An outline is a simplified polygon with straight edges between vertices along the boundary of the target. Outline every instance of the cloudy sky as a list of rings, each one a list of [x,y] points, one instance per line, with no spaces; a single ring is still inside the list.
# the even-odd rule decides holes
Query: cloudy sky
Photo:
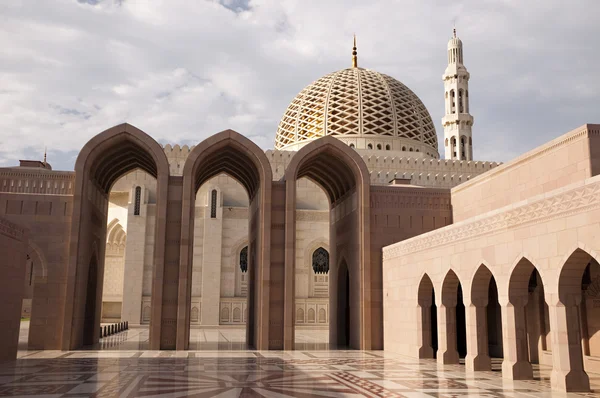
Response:
[[[465,47],[465,64],[471,74],[470,89],[471,111],[475,118],[474,141],[475,159],[504,161],[585,123],[600,123],[600,23],[600,0],[513,0],[444,1],[440,0],[193,0],[1,0],[0,9],[0,166],[14,165],[20,157],[41,159],[45,145],[54,168],[72,170],[78,150],[94,135],[114,125],[128,121],[164,143],[194,144],[215,133],[231,127],[252,139],[265,149],[272,148],[278,121],[290,101],[305,86],[325,74],[350,66],[352,33],[358,34],[359,65],[394,76],[413,90],[429,108],[442,143],[443,85],[441,77],[446,65],[446,47],[454,22]]]

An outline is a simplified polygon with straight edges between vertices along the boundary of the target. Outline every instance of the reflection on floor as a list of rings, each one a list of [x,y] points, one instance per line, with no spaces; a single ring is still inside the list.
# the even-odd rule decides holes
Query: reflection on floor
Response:
[[[190,350],[247,350],[245,328],[236,328],[226,327],[217,329],[199,328],[190,329]],[[131,329],[100,339],[99,343],[92,346],[87,346],[83,350],[149,350],[149,331],[147,327],[136,328],[132,327]],[[319,329],[297,328],[295,335],[295,349],[306,350],[325,350],[329,349],[328,329]],[[23,355],[27,350],[27,343],[29,328],[29,321],[22,321],[19,342],[19,355]]]
[[[500,371],[467,373],[462,365],[439,365],[432,360],[417,360],[382,351],[330,351],[326,350],[268,351],[241,350],[217,351],[152,351],[135,349],[147,343],[147,329],[133,329],[107,338],[100,350],[70,351],[21,351],[17,361],[0,364],[0,396],[77,397],[89,396],[100,397],[186,397],[328,397],[449,397],[468,396],[491,397],[562,397],[566,395],[550,391],[550,368],[535,365],[535,381],[511,381],[502,379]],[[193,330],[194,339],[200,348],[212,345],[231,347],[243,343],[244,333],[238,329],[219,330]],[[297,333],[297,338],[304,340],[317,339],[319,331],[310,330]],[[600,375],[591,375],[592,388],[600,392]],[[598,393],[568,394],[575,396],[599,397]],[[500,360],[495,360],[494,368],[500,368]]]

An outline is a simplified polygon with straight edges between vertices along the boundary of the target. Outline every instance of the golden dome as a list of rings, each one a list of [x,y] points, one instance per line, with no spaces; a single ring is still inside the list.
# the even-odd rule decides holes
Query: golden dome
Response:
[[[309,142],[325,135],[332,135],[353,147],[361,149],[376,149],[408,150],[408,146],[436,158],[438,157],[436,131],[429,113],[419,98],[406,86],[390,76],[374,71],[357,67],[353,67],[329,74],[317,80],[302,90],[291,103],[280,121],[276,136],[275,149],[295,150]]]

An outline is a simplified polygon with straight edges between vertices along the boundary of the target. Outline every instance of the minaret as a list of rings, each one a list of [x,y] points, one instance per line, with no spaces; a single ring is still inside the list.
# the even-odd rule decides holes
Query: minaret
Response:
[[[442,119],[444,133],[445,159],[469,160],[473,160],[472,133],[473,118],[469,112],[469,100],[468,83],[470,75],[463,64],[463,47],[462,42],[456,35],[456,29],[453,29],[453,36],[448,43],[448,65],[443,76],[445,91],[445,115]]]

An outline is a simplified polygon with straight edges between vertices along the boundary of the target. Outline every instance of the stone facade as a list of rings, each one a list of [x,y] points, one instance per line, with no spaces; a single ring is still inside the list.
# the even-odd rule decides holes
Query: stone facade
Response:
[[[457,363],[462,355],[468,370],[490,370],[490,356],[503,358],[502,367],[503,377],[513,379],[529,379],[533,377],[531,362],[552,365],[552,387],[565,391],[589,391],[588,372],[600,372],[600,331],[599,316],[600,266],[598,262],[600,227],[600,178],[598,171],[600,140],[600,125],[585,125],[504,165],[453,189],[451,195],[454,224],[383,248],[384,300],[384,343],[386,349],[421,358],[436,358],[441,363]]]
[[[28,243],[28,232],[21,227],[0,217],[0,255],[3,260],[0,263],[0,290],[2,294],[2,300],[0,300],[0,362],[16,358],[20,331],[19,312],[21,308],[25,275],[24,269],[29,262],[27,253]]]

